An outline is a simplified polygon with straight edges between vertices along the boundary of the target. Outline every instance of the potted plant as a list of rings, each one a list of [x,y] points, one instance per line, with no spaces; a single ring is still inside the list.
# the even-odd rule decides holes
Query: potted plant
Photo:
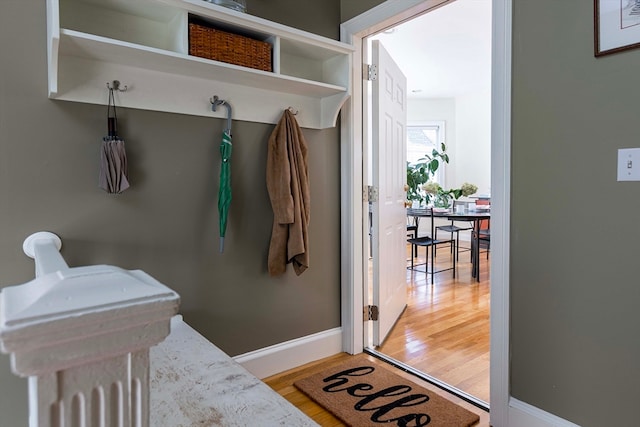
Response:
[[[439,167],[441,162],[449,163],[449,157],[446,153],[446,146],[442,142],[440,151],[433,149],[431,155],[426,155],[416,163],[412,164],[407,161],[407,204],[409,205],[416,201],[420,204],[424,203],[431,204],[435,207],[446,208],[450,207],[453,199],[457,199],[462,196],[468,196],[477,192],[477,186],[465,182],[460,188],[445,190],[437,183],[432,180]]]
[[[442,142],[440,151],[433,149],[431,155],[426,154],[424,158],[419,159],[417,163],[412,164],[407,161],[407,200],[410,202],[417,201],[420,205],[424,202],[429,203],[431,200],[431,195],[422,190],[422,186],[428,182],[434,176],[440,165],[441,161],[448,163],[450,158],[446,152],[446,146]]]

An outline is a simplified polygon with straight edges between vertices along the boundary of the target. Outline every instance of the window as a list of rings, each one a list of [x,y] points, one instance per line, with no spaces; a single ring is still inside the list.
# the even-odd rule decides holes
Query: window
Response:
[[[429,156],[434,148],[440,151],[440,144],[444,142],[444,122],[426,122],[422,124],[407,125],[407,162],[414,164],[424,157],[427,153]],[[441,162],[436,174],[433,179],[442,186],[444,186],[445,169],[446,165]]]

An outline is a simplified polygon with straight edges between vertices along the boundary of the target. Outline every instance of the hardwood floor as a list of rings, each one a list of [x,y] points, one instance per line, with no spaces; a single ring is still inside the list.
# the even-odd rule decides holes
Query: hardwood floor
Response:
[[[461,252],[455,280],[450,272],[436,273],[434,285],[428,283],[427,275],[423,272],[407,270],[408,292],[408,306],[378,351],[451,385],[485,402],[489,403],[489,260],[481,253],[480,283],[471,277],[471,266],[468,252]],[[323,427],[344,426],[342,422],[293,386],[295,381],[336,364],[352,356],[345,353],[337,355],[301,366],[265,379],[267,384]],[[407,377],[480,415],[479,427],[489,426],[489,413],[411,374],[392,367],[400,375]],[[437,256],[437,263],[450,263],[450,255],[443,250]],[[424,262],[424,250],[420,250],[417,263]]]
[[[298,380],[335,365],[353,356],[345,353],[340,354],[301,366],[265,379],[264,382],[320,425],[324,427],[335,427],[346,425],[295,387],[293,383]],[[480,416],[480,421],[476,426],[489,427],[489,413],[455,396],[445,392],[433,385],[399,369],[389,367],[399,375],[409,378],[426,388],[433,391],[464,407]],[[373,359],[373,355],[368,357]]]
[[[471,277],[471,265],[469,261],[469,252],[461,252],[455,280],[449,272],[435,274],[435,284],[428,283],[427,275],[423,272],[407,270],[408,294],[408,306],[378,351],[442,381],[489,404],[490,296],[489,261],[483,253],[480,257],[480,283]],[[449,254],[439,249],[436,263],[445,266],[450,263]],[[424,262],[424,250],[419,252],[420,262]]]

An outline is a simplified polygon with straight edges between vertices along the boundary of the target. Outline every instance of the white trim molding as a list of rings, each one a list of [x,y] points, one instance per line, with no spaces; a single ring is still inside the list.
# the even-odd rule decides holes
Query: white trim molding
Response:
[[[234,360],[258,378],[262,379],[275,374],[342,352],[342,328],[335,328],[281,343],[233,357]]]
[[[511,398],[509,402],[509,417],[508,424],[505,425],[516,427],[522,426],[531,427],[580,427],[580,426],[564,419],[544,411],[538,408],[513,398]]]
[[[496,427],[524,425],[528,424],[509,424],[510,371],[509,332],[510,317],[509,292],[510,187],[511,105],[511,78],[512,0],[494,0],[492,6],[492,65],[491,126],[492,130],[491,159],[492,210],[491,275],[490,381],[491,424]]]

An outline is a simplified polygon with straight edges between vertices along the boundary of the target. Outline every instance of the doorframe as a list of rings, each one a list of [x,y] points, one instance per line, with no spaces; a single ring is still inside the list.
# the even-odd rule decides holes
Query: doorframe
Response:
[[[363,237],[368,233],[364,215],[366,202],[362,196],[364,189],[363,173],[362,86],[362,39],[370,35],[454,0],[388,0],[378,6],[346,22],[341,25],[341,40],[354,46],[350,79],[351,97],[343,107],[341,115],[341,207],[341,248],[343,256],[341,271],[341,308],[344,351],[354,354],[362,352],[364,343],[363,300],[364,276],[367,258]],[[510,165],[511,83],[512,0],[492,0],[492,92],[491,109],[492,137],[491,152],[492,216],[491,298],[491,337],[490,378],[491,424],[495,426],[507,426],[509,419],[509,276]]]

